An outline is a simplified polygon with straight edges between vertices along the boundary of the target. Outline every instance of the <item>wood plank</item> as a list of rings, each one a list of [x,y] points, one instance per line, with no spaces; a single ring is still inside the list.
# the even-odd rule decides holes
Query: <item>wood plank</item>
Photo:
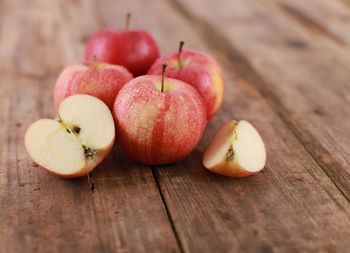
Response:
[[[230,56],[222,49],[222,45],[210,34],[202,32],[205,26],[188,17],[187,12],[192,8],[199,8],[199,2],[185,10],[169,2],[157,0],[151,2],[139,2],[137,6],[126,0],[117,3],[110,1],[105,5],[101,5],[101,11],[107,25],[112,26],[123,14],[124,10],[130,11],[134,17],[132,23],[134,27],[150,30],[159,43],[163,53],[177,50],[178,40],[186,40],[185,48],[204,50],[214,55],[224,68],[226,87],[223,108],[209,125],[199,145],[186,160],[174,165],[154,167],[155,174],[182,246],[185,252],[280,252],[311,251],[340,252],[350,246],[349,237],[350,207],[348,202],[288,128],[254,87],[251,80],[232,64]],[[260,173],[249,178],[237,180],[215,175],[205,170],[201,164],[202,155],[208,142],[220,125],[232,118],[249,120],[259,129],[268,149],[268,162],[266,168]],[[217,10],[217,3],[212,2],[211,10]],[[188,0],[186,6],[192,3]],[[215,17],[220,16],[217,11]]]
[[[306,20],[319,30],[320,32],[329,37],[342,46],[350,44],[350,35],[349,31],[350,21],[350,8],[346,5],[350,3],[350,2],[346,0],[322,1],[313,0],[307,1],[276,0],[270,1],[273,2],[298,22],[303,22],[303,20]]]
[[[273,108],[281,116],[288,126],[322,167],[346,197],[350,200],[350,173],[349,169],[350,163],[349,143],[350,135],[350,120],[344,120],[350,118],[350,88],[348,84],[350,78],[349,51],[323,36],[316,36],[303,28],[268,1],[261,2],[237,0],[228,7],[226,1],[218,1],[216,9],[221,15],[215,18],[211,15],[212,5],[210,1],[201,1],[201,8],[193,8],[198,1],[185,2],[181,0],[176,5],[193,22],[198,23],[202,32],[209,35],[213,43],[220,43],[222,51],[232,58],[231,64],[244,76],[252,82]]]
[[[53,117],[55,113],[52,101],[52,89],[59,71],[67,64],[81,59],[86,39],[100,24],[96,15],[96,7],[93,2],[81,1],[2,1],[0,23],[0,87],[0,119],[2,123],[0,133],[0,252],[179,252],[178,246],[150,168],[137,164],[121,155],[116,147],[105,161],[94,171],[92,176],[71,180],[61,179],[38,168],[26,154],[23,143],[25,129],[31,122],[42,117]]]

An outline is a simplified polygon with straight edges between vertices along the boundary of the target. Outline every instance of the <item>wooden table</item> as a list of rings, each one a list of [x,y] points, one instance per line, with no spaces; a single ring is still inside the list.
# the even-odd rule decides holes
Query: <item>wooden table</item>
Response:
[[[0,217],[0,252],[265,252],[349,252],[350,247],[350,0],[233,0],[208,0],[88,1],[0,0],[0,7]],[[108,157],[90,176],[72,180],[58,178],[38,168],[26,154],[23,143],[25,130],[30,123],[40,118],[56,116],[52,101],[52,89],[58,74],[67,64],[82,60],[86,41],[93,32],[102,27],[123,28],[126,11],[132,12],[132,27],[148,30],[158,41],[162,54],[177,50],[179,40],[186,40],[185,48],[207,51],[217,59],[223,68],[226,84],[224,102],[218,114],[209,124],[199,146],[183,161],[169,166],[145,166],[132,161],[116,146]],[[231,119],[246,119],[256,126],[265,141],[268,151],[268,161],[265,169],[256,175],[243,179],[232,179],[208,172],[201,164],[202,155],[211,138],[221,125]]]

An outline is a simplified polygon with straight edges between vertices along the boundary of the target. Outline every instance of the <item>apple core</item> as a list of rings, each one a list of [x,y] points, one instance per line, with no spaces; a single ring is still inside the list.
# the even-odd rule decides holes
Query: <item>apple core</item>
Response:
[[[112,115],[107,106],[100,100],[92,96],[79,94],[66,98],[60,105],[57,118],[55,120],[49,119],[42,119],[35,122],[28,127],[25,137],[25,145],[28,153],[33,159],[38,164],[45,169],[57,175],[64,177],[75,177],[85,175],[97,166],[109,152],[113,145],[115,137],[115,129]]]

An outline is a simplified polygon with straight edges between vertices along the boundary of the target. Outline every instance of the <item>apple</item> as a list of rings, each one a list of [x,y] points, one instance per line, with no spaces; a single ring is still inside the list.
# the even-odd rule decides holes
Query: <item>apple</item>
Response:
[[[122,86],[133,78],[132,74],[128,71],[125,67],[121,66],[98,62],[97,63],[96,58],[94,62],[87,62],[71,64],[62,71],[56,83],[53,96],[56,109],[58,109],[60,104],[66,97],[77,94],[86,94],[94,96],[100,99],[112,110],[115,99]]]
[[[85,59],[92,62],[94,54],[101,61],[125,66],[135,76],[143,75],[147,73],[148,69],[159,56],[159,50],[157,44],[151,35],[147,32],[143,30],[129,30],[130,14],[127,14],[126,28],[118,30],[114,29],[102,29],[94,33],[88,40],[85,53]]]
[[[190,85],[178,80],[164,77],[164,74],[166,65],[163,65],[163,72],[162,76],[158,76],[146,75],[133,79],[122,88],[115,101],[113,114],[115,121],[119,142],[122,148],[130,157],[139,162],[152,165],[173,163],[184,159],[195,147],[201,138],[206,125],[206,109],[200,96],[196,90]]]
[[[79,94],[68,97],[60,104],[56,120],[48,119],[40,119],[29,126],[25,134],[25,146],[28,154],[39,166],[56,175],[68,178],[83,176],[92,171],[106,156],[110,151],[113,146],[115,138],[115,129],[112,115],[108,107],[100,100],[92,96]]]
[[[266,161],[266,153],[264,144],[258,132],[251,124],[244,120],[238,122],[231,120],[222,126],[213,138],[206,151],[203,158],[203,165],[209,170],[215,173],[231,177],[245,177],[256,173],[264,168]]]
[[[160,58],[153,64],[148,72],[151,75],[161,75],[161,66],[165,61],[169,66],[165,75],[168,77],[181,80],[192,85],[198,91],[202,98],[207,109],[207,120],[210,121],[217,113],[222,103],[224,88],[224,82],[221,68],[217,62],[210,56],[202,52],[190,50],[182,50],[184,42],[180,42],[179,51]]]

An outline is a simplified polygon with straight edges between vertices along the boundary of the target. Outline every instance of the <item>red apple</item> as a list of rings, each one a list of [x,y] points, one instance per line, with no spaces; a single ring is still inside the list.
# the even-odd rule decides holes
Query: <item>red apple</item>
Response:
[[[135,76],[143,75],[147,73],[148,69],[159,56],[159,49],[153,37],[147,32],[143,30],[128,30],[130,15],[127,15],[126,29],[114,30],[116,29],[101,29],[93,34],[88,41],[85,53],[85,59],[89,61],[93,60],[94,55],[96,55],[97,59],[101,61],[125,66]]]
[[[203,165],[212,172],[231,177],[245,177],[256,173],[263,169],[266,161],[266,153],[264,144],[258,132],[251,124],[244,120],[238,122],[231,120],[222,126],[213,138],[206,151],[203,158]]]
[[[60,104],[56,120],[48,119],[42,119],[37,121],[30,125],[25,134],[25,146],[28,153],[33,160],[43,168],[52,173],[59,176],[69,178],[84,176],[93,170],[107,155],[113,146],[115,138],[115,129],[112,114],[106,105],[100,100],[92,96],[79,94],[67,98]]]
[[[202,135],[206,125],[206,110],[201,98],[197,91],[191,86],[181,81],[169,78],[164,78],[164,73],[163,76],[158,76],[146,75],[133,79],[122,88],[115,101],[113,113],[116,125],[119,142],[122,148],[129,156],[138,161],[147,164],[166,164],[176,162],[186,157],[195,147],[199,141]]]
[[[217,62],[210,56],[202,52],[190,50],[182,50],[183,42],[180,42],[179,51],[160,58],[153,64],[148,72],[151,75],[161,75],[161,66],[165,61],[169,66],[165,75],[168,77],[181,80],[192,85],[198,91],[202,98],[207,109],[207,120],[210,121],[215,116],[219,109],[223,100],[224,82],[221,68]]]
[[[133,78],[132,74],[127,69],[122,66],[115,65],[104,63],[100,63],[96,62],[88,62],[72,64],[65,68],[61,73],[56,83],[53,96],[56,109],[58,109],[61,102],[67,97],[76,94],[86,94],[94,96],[101,100],[112,110],[115,99],[122,86]]]

